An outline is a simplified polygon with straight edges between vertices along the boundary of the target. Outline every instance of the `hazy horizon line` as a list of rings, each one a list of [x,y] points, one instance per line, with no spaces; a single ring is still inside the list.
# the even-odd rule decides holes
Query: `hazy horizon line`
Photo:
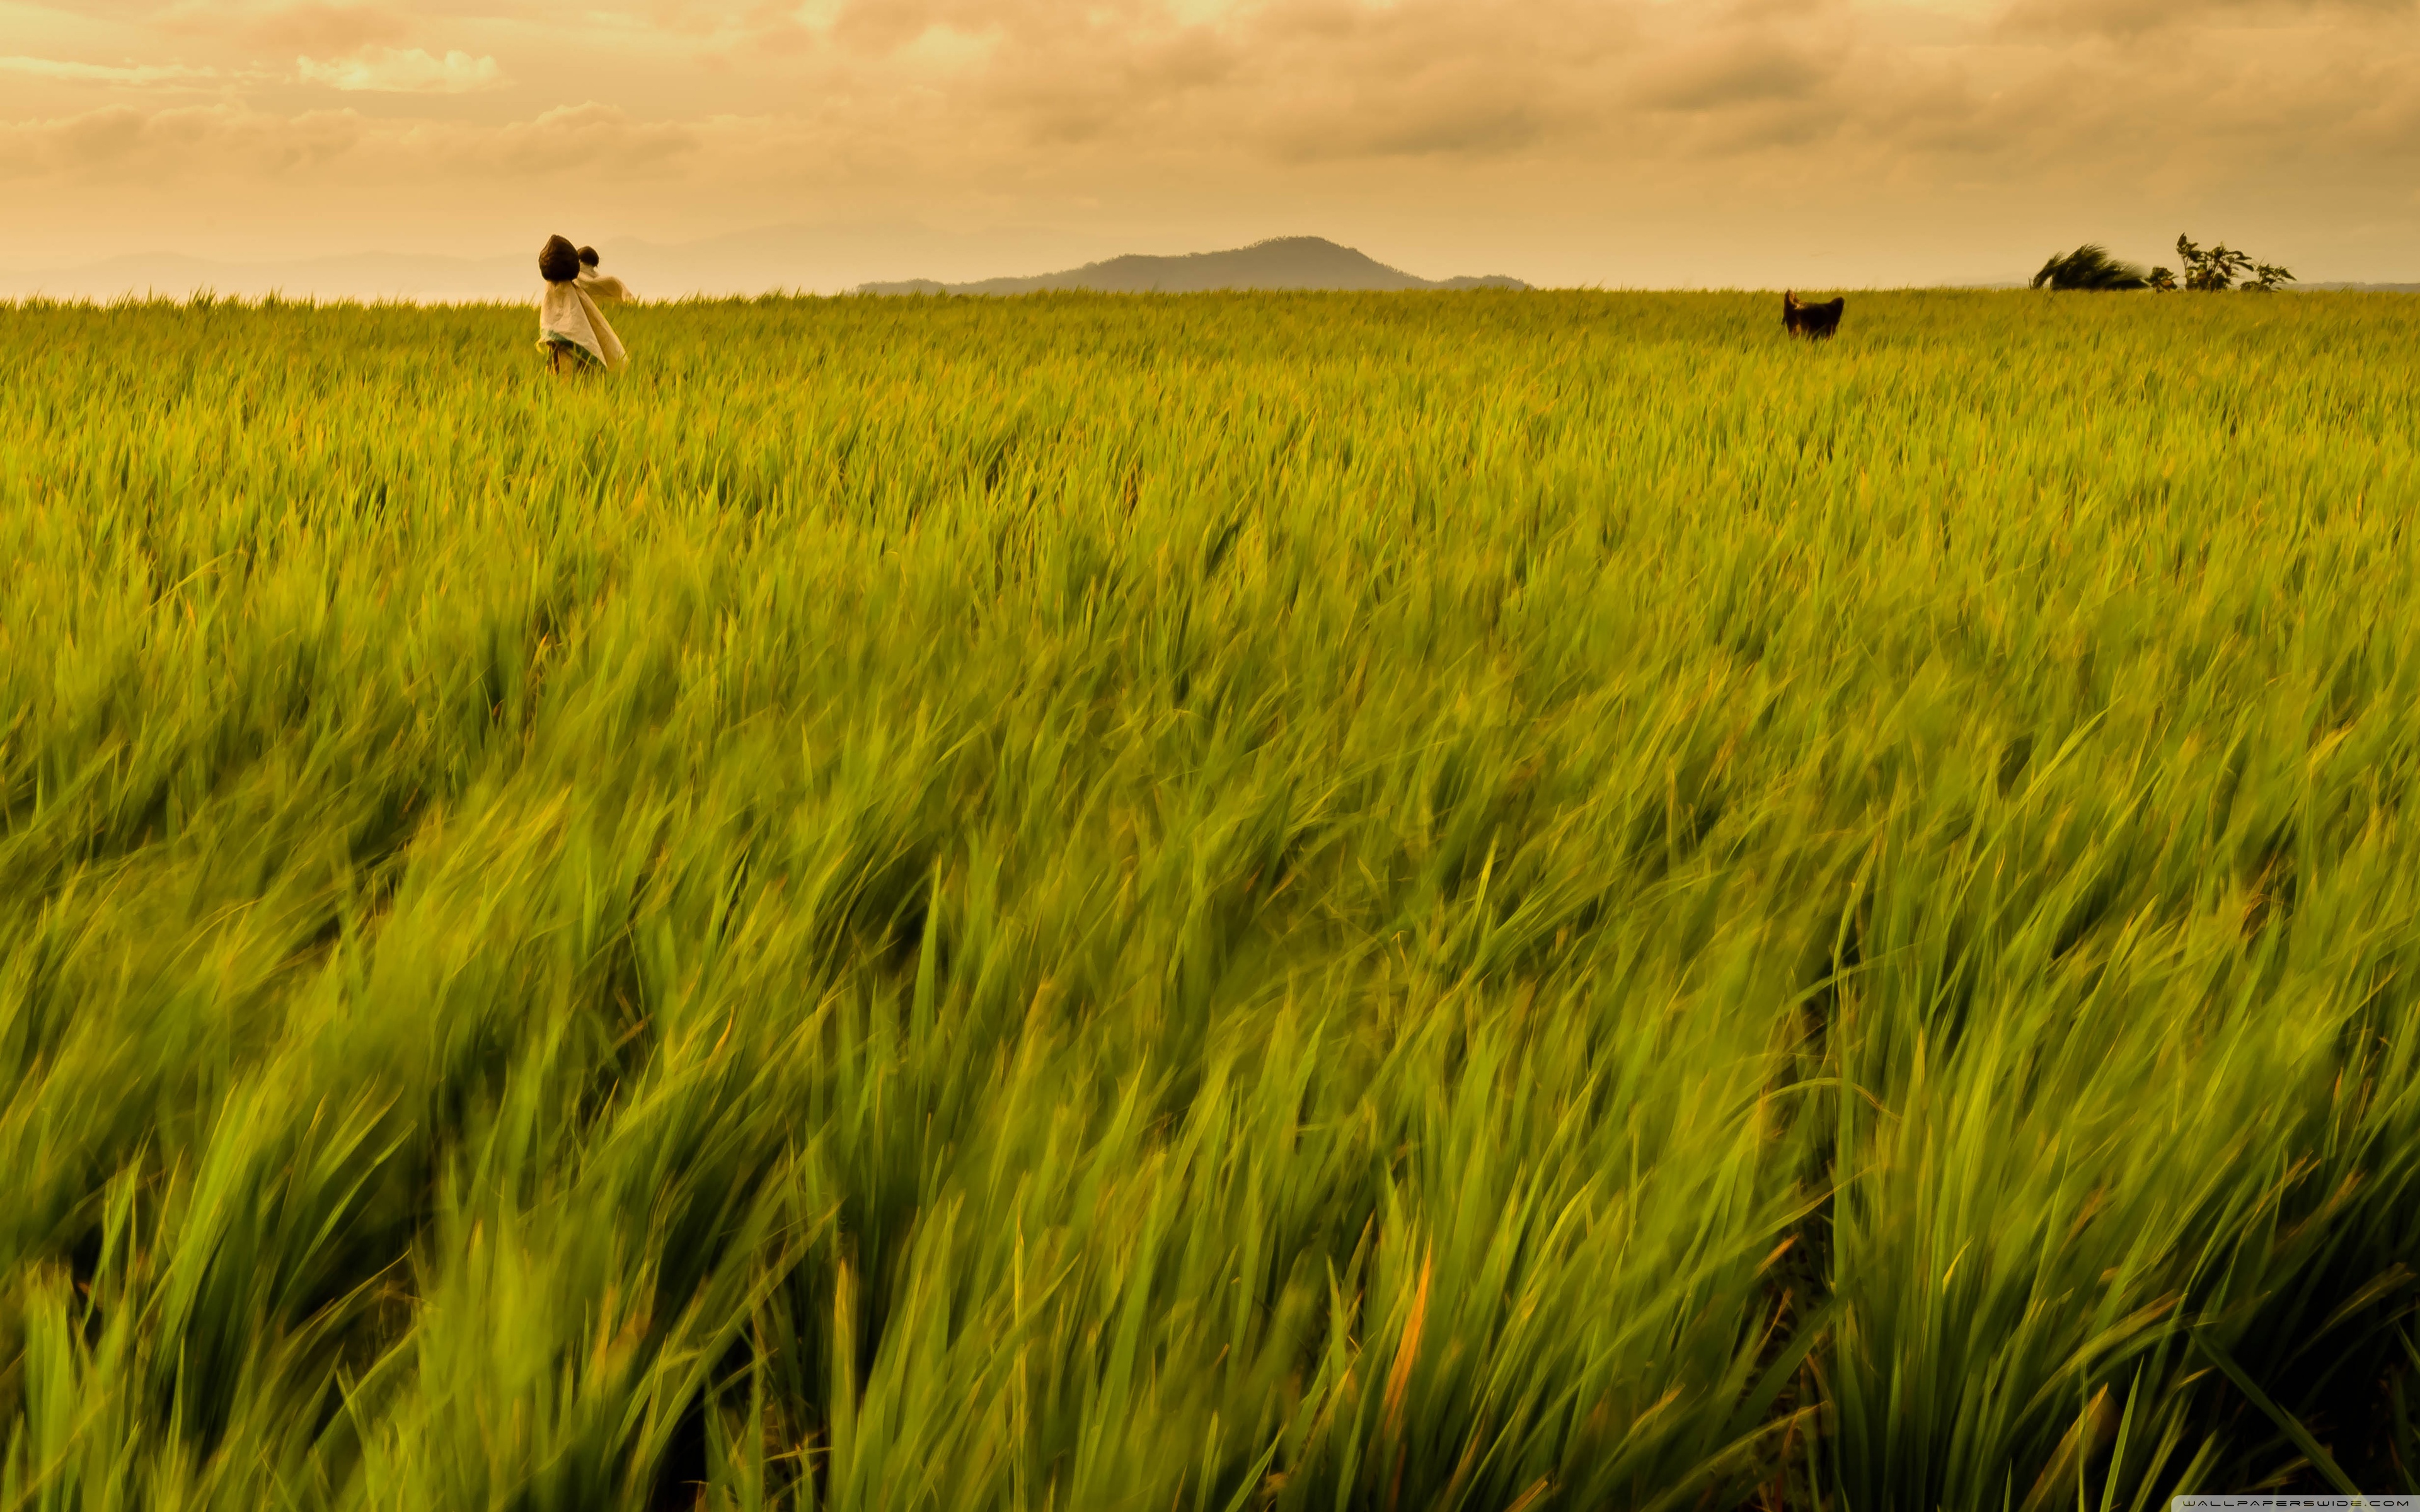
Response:
[[[822,291],[802,287],[770,288],[753,293],[688,293],[629,301],[646,307],[751,302],[761,301],[856,300],[906,301],[957,299],[1000,301],[1066,296],[1178,299],[1230,295],[1348,295],[1371,297],[1602,293],[1635,294],[1775,295],[1789,290],[1863,295],[1918,293],[2147,293],[2150,290],[2054,290],[2031,288],[2024,280],[1950,284],[1716,285],[1592,284],[1458,289],[1225,288],[1173,291],[1118,291],[1078,287],[1005,292],[910,291],[880,292],[861,288]],[[316,309],[420,308],[526,308],[535,300],[503,296],[320,295],[272,290],[258,294],[225,293],[199,287],[181,294],[155,289],[101,295],[0,294],[0,307],[22,312],[30,309],[78,309],[99,311],[169,308]],[[2292,294],[2361,293],[2420,293],[2420,283],[2313,281],[2273,291]]]
[[[597,239],[607,264],[651,302],[764,298],[909,297],[908,284],[933,284],[970,297],[1016,297],[1016,292],[974,286],[1032,279],[1063,280],[1128,260],[1178,265],[1253,253],[1275,243],[1316,244],[1427,285],[1455,281],[1412,271],[1407,263],[1518,264],[1522,256],[1411,247],[1403,235],[1342,240],[1282,224],[1263,235],[1228,231],[1209,251],[1088,253],[1078,244],[1032,242],[1033,227],[1004,224],[975,231],[952,230],[912,218],[829,221],[782,220],[677,240],[618,236]],[[452,252],[372,247],[288,256],[229,256],[158,249],[117,253],[44,267],[0,263],[0,301],[105,306],[127,302],[259,302],[463,306],[519,303],[538,292],[534,265],[520,252]],[[1869,295],[1885,291],[2024,289],[2033,259],[1906,278],[1840,279],[1847,270],[1792,268],[1793,261],[1865,261],[1847,249],[1801,249],[1771,259],[1774,267],[1711,270],[1714,278],[1586,278],[1547,281],[1495,270],[1543,291],[1769,292],[1781,288]],[[2339,288],[2402,292],[2420,287],[2412,282],[2308,277],[2292,285],[2297,293]],[[1332,270],[1317,264],[1278,283],[1292,289],[1316,290]],[[1169,233],[1130,230],[1094,242],[1167,243]],[[1236,289],[1263,285],[1261,270],[1238,268]],[[1020,274],[997,270],[1017,265],[1043,270]]]

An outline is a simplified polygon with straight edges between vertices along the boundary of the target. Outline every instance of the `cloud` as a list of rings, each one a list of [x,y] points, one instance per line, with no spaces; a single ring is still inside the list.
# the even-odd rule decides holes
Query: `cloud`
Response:
[[[1754,31],[1699,39],[1651,59],[1638,71],[1635,99],[1652,108],[1687,112],[1700,112],[1806,100],[1835,76],[1841,65],[1838,56],[1820,57],[1807,47]]]
[[[508,82],[493,56],[475,57],[456,50],[439,57],[420,49],[402,51],[388,47],[365,48],[351,57],[319,62],[307,57],[297,58],[297,71],[302,82],[323,85],[338,90],[403,93],[456,94],[500,86]]]
[[[1993,170],[2085,177],[2273,156],[2281,130],[2303,143],[2340,138],[2356,107],[2322,76],[2368,53],[2413,51],[2386,23],[2420,0],[2210,0],[2201,11],[2226,23],[2193,24],[2177,0],[2014,0],[1995,17],[1988,8],[1914,9],[1875,0],[1526,0],[1488,7],[1459,0],[836,0],[702,8],[690,0],[655,0],[694,38],[712,33],[735,72],[791,79],[789,113],[834,130],[855,158],[885,157],[886,173],[1010,168],[1021,179],[1052,166],[1169,163],[1168,172],[1288,172],[1322,164],[1558,165],[1594,181],[1702,180],[1709,167],[1854,162],[1868,177],[1903,185],[1947,177],[1979,183]],[[2108,43],[2125,26],[2188,24],[2152,61]],[[2370,140],[2401,140],[2404,114],[2377,106],[2364,119]],[[2108,35],[2019,34],[2024,28],[2098,16]],[[2218,102],[2242,113],[2235,124],[2177,131]]]
[[[1264,148],[1284,162],[1298,163],[1365,158],[1501,157],[1541,143],[1557,124],[1554,104],[1513,85],[1465,79],[1419,89],[1365,88],[1327,101],[1302,103],[1273,120],[1263,135]]]
[[[412,30],[409,15],[399,8],[364,0],[294,0],[286,4],[231,6],[209,0],[185,0],[158,16],[156,25],[173,35],[217,39],[279,54],[298,53],[320,56],[344,55],[372,44],[401,42]]]
[[[982,97],[986,104],[1021,122],[1028,139],[1040,143],[1081,143],[1107,137],[1140,116],[1164,116],[1200,91],[1215,89],[1231,82],[1246,62],[1238,46],[1205,27],[1190,27],[1141,40],[1094,37],[1077,46],[1011,43],[990,57]]]
[[[2086,36],[2133,39],[2149,33],[2226,24],[2287,25],[2314,19],[2335,21],[2409,17],[2420,8],[2414,0],[2015,0],[1999,19],[1998,31],[2012,38]]]
[[[219,79],[219,69],[174,65],[143,65],[111,66],[24,56],[0,56],[0,71],[54,80],[138,85]]]
[[[571,165],[598,165],[627,179],[660,170],[700,148],[704,136],[716,133],[727,148],[732,137],[763,137],[767,123],[735,120],[699,125],[635,119],[620,110],[591,102],[498,124],[373,116],[348,110],[280,115],[227,104],[150,112],[120,104],[64,118],[0,124],[0,179],[72,179],[79,183],[257,179],[269,174],[298,187],[316,171],[340,172],[348,181],[374,180],[383,184],[449,186],[535,178]]]
[[[2344,99],[2359,102],[2346,118],[2342,137],[2349,151],[2369,161],[2400,162],[2420,156],[2420,57],[2408,56],[2346,69],[2336,82]]]
[[[458,159],[495,170],[545,172],[569,165],[599,165],[625,174],[662,165],[698,150],[699,131],[685,123],[638,120],[623,110],[593,101],[547,111],[533,119],[494,128],[459,129],[427,135],[427,140],[445,142]]]
[[[315,112],[294,116],[269,116],[228,104],[147,111],[120,104],[64,118],[0,124],[0,178],[73,177],[78,180],[154,181],[211,170],[233,174],[286,173],[316,167],[346,155],[360,144],[368,124],[351,112]]]
[[[1538,0],[1514,8],[1481,8],[1438,0],[1401,0],[1385,8],[1341,0],[1272,0],[1237,23],[1245,99],[1203,103],[1245,119],[1244,140],[1282,162],[1300,162],[1360,158],[1500,159],[1592,137],[1620,57],[1637,42],[1637,6],[1618,0]]]

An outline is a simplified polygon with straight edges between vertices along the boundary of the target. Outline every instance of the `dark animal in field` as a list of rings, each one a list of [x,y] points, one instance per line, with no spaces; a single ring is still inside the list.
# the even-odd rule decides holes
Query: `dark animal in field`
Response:
[[[1792,335],[1804,335],[1810,339],[1826,339],[1836,333],[1845,303],[1844,297],[1820,303],[1805,303],[1797,301],[1792,291],[1785,291],[1784,319],[1785,331]]]

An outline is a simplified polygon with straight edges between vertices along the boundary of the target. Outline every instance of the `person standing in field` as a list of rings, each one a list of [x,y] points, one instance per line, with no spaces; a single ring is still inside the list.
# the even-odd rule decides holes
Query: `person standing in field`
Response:
[[[582,268],[578,280],[579,286],[594,300],[600,301],[635,301],[636,295],[617,277],[603,274],[598,270],[599,257],[594,247],[582,246],[577,250]]]
[[[539,254],[538,267],[547,286],[540,301],[540,347],[549,353],[550,370],[560,376],[620,369],[627,363],[627,352],[592,297],[578,285],[582,266],[574,244],[559,235],[551,237]]]

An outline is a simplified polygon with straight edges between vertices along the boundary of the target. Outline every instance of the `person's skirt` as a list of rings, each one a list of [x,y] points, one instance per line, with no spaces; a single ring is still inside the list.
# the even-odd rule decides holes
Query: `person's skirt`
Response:
[[[604,371],[604,363],[593,353],[578,343],[564,337],[548,337],[538,344],[549,355],[549,370],[559,375],[582,374]]]

